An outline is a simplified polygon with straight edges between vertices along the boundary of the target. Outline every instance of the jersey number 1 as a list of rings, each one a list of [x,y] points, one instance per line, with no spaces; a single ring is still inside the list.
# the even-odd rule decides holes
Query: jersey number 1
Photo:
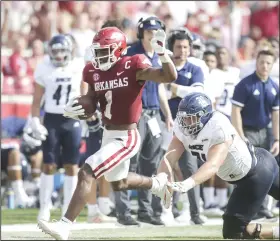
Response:
[[[105,93],[105,97],[107,102],[106,108],[104,114],[104,116],[108,118],[109,119],[113,118],[112,117],[111,111],[112,99],[112,91],[108,91]]]
[[[61,86],[60,84],[53,95],[53,99],[56,100],[56,105],[57,105],[61,104],[59,103],[60,101],[62,88],[62,84]],[[71,85],[67,85],[67,88],[66,101],[65,103],[66,105],[69,99],[69,97],[71,90]]]

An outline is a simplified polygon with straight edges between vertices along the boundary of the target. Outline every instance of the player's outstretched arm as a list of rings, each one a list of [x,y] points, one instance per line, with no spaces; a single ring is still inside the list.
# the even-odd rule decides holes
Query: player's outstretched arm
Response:
[[[184,151],[185,149],[181,141],[174,135],[172,140],[165,155],[164,156],[163,160],[161,161],[157,171],[157,173],[165,172],[168,176],[168,180],[171,182],[175,181],[174,180],[173,176],[173,172],[174,170],[176,174],[178,173],[177,166],[179,159]],[[180,172],[179,175],[176,175],[179,180],[183,180],[182,175]]]
[[[35,82],[34,89],[33,100],[31,108],[31,118],[26,127],[24,128],[27,129],[31,129],[33,134],[32,134],[34,138],[41,141],[45,140],[48,133],[47,129],[40,123],[40,110],[42,98],[45,92],[45,88],[41,85]]]
[[[174,191],[185,192],[186,192],[195,186],[200,184],[204,182],[216,174],[224,161],[225,160],[228,153],[229,146],[232,144],[232,140],[228,141],[227,141],[220,144],[213,145],[209,150],[207,156],[207,161],[199,168],[197,172],[187,179],[182,182],[175,182],[171,183],[171,186]]]
[[[162,63],[162,68],[149,68],[137,71],[136,76],[138,80],[150,80],[161,83],[169,83],[176,80],[177,78],[177,72],[175,67],[165,48],[165,43],[166,35],[164,31],[160,29],[154,35],[153,39],[151,40],[151,44],[154,50],[159,56],[160,59]]]

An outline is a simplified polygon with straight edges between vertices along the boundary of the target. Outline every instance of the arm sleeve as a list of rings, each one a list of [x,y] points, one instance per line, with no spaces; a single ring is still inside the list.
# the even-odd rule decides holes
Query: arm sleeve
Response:
[[[90,84],[90,79],[89,81],[87,73],[88,71],[88,64],[83,68],[82,77],[82,81],[86,82],[86,83]],[[93,71],[92,74],[93,76]],[[91,64],[90,62],[89,64]]]
[[[244,107],[246,102],[246,100],[248,96],[248,92],[247,87],[244,82],[245,81],[241,81],[235,86],[234,93],[232,99],[232,104],[240,107]]]
[[[37,65],[37,66],[34,72],[34,78],[36,83],[44,87],[45,87],[44,75],[43,66],[44,65],[41,64]]]
[[[204,75],[200,67],[197,67],[193,73],[192,75],[191,82],[190,81],[192,87],[197,86],[203,86],[204,84]]]

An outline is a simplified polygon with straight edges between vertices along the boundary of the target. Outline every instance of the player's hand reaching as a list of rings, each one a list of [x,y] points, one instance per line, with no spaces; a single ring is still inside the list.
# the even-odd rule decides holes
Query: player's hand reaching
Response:
[[[194,180],[191,177],[181,182],[171,182],[167,183],[167,186],[171,188],[173,191],[177,191],[183,193],[187,192],[195,186]]]
[[[85,115],[85,111],[82,106],[83,105],[79,105],[78,102],[77,97],[73,97],[75,98],[70,99],[66,105],[64,109],[64,111],[63,116],[66,117],[79,120],[79,116],[81,116]]]
[[[42,141],[46,140],[46,136],[48,135],[48,131],[47,130],[40,122],[40,121],[39,117],[32,117],[32,118],[29,123],[27,128],[31,128],[33,133],[32,136],[36,139]]]
[[[156,31],[151,41],[151,45],[154,50],[158,55],[162,55],[164,54],[166,50],[165,47],[166,33],[161,29],[160,29]]]

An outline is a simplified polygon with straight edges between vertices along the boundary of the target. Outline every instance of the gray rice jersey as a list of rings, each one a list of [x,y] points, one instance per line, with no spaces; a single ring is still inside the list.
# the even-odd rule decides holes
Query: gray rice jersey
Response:
[[[252,157],[250,153],[246,143],[242,140],[233,126],[230,122],[228,118],[220,112],[216,111],[211,118],[197,136],[186,136],[179,128],[177,120],[175,121],[174,132],[176,136],[183,144],[186,150],[190,152],[194,156],[195,156],[205,163],[207,160],[207,155],[210,148],[214,145],[220,144],[225,142],[229,140],[234,140],[229,148],[227,156],[223,163],[220,167],[217,174],[220,178],[226,181],[236,181],[244,177],[249,171],[251,167],[252,163]]]

